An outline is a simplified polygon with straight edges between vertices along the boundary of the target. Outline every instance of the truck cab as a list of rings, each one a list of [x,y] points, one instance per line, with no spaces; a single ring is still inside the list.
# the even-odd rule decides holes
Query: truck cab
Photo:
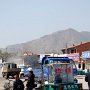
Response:
[[[4,64],[3,62],[2,71],[2,76],[5,77],[6,75],[6,78],[10,78],[8,77],[10,76],[14,77],[15,74],[19,74],[20,72],[20,68],[17,68],[17,64],[13,63],[11,63],[5,62]]]

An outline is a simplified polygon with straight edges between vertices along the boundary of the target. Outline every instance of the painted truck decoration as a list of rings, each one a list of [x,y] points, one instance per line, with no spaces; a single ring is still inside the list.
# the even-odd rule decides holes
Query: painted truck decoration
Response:
[[[81,83],[77,83],[74,79],[74,76],[77,75],[77,69],[75,64],[73,60],[68,58],[69,57],[44,57],[42,60],[42,69],[44,82],[48,82],[44,84],[44,90],[82,90],[82,85]],[[45,67],[47,71],[45,72],[44,68],[45,70]],[[44,76],[45,75],[47,76]]]

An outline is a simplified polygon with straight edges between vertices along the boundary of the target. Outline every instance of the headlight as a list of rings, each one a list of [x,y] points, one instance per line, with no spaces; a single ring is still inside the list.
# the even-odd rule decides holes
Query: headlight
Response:
[[[24,69],[21,69],[21,72],[24,72]]]
[[[46,84],[48,84],[48,81],[43,82]]]

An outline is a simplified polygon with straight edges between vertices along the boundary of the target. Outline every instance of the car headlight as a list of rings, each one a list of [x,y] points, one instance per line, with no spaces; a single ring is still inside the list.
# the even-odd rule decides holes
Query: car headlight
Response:
[[[24,72],[24,69],[21,69],[21,72]]]

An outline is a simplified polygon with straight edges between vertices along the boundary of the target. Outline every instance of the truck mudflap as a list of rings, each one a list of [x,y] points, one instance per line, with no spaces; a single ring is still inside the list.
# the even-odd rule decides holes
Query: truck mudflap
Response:
[[[81,83],[74,83],[76,84],[70,83],[66,84],[62,83],[64,84],[48,84],[44,85],[43,90],[83,90],[82,85]]]

